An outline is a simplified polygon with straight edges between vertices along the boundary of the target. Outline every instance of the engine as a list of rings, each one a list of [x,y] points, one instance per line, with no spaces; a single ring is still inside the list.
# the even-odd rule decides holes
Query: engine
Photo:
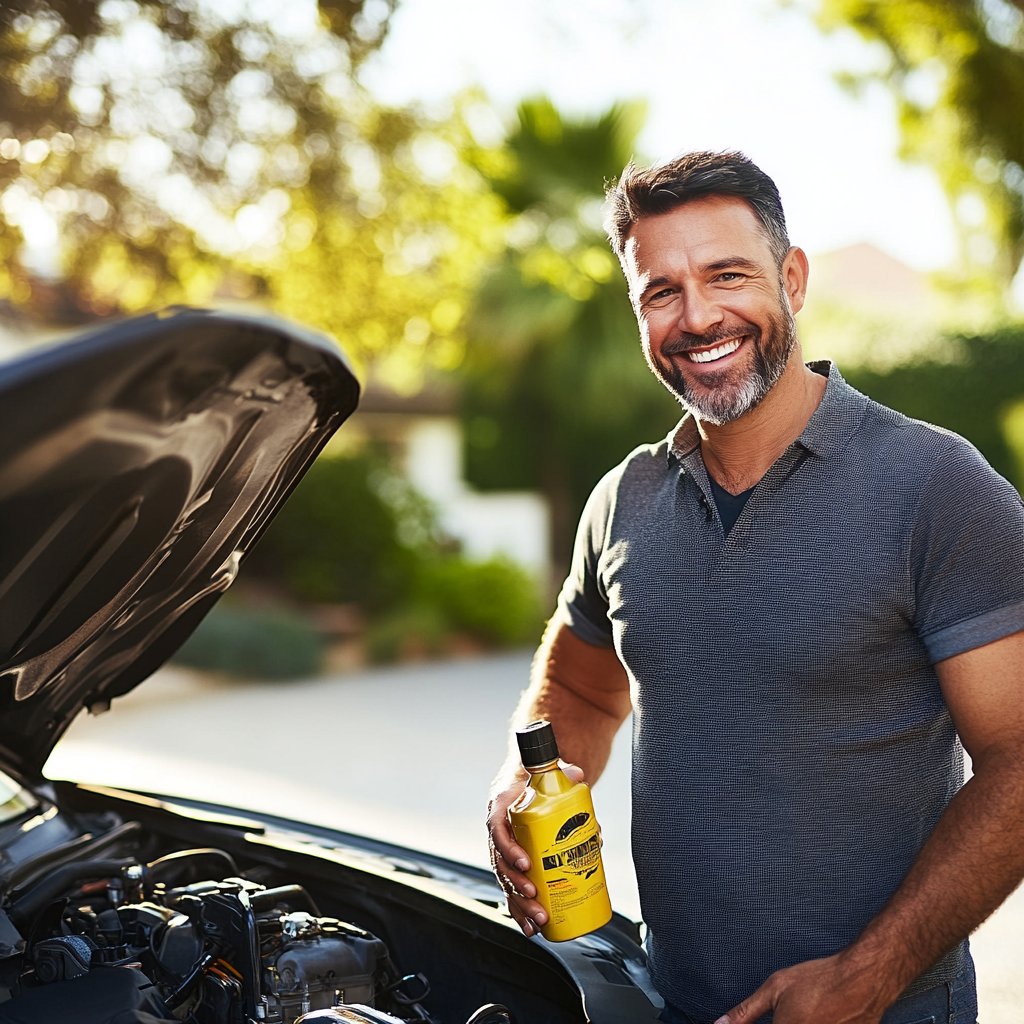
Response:
[[[0,911],[0,1024],[294,1024],[319,1021],[412,1022],[439,1024],[422,1006],[431,988],[423,974],[402,975],[397,971],[383,941],[351,923],[322,915],[308,892],[300,884],[270,888],[239,873],[231,857],[221,850],[201,849],[175,852],[145,865],[113,861],[80,861],[54,870]],[[217,860],[225,878],[178,884],[180,876]],[[473,1015],[474,1024],[510,1024],[506,1008],[491,1004]]]

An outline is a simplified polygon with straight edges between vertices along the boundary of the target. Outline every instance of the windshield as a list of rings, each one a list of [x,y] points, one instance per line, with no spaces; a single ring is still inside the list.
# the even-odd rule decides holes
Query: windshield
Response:
[[[0,771],[0,825],[18,817],[38,804],[38,801],[33,794]]]

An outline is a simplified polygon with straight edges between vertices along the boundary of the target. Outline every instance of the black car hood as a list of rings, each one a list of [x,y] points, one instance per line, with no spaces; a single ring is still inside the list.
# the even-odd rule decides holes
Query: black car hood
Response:
[[[0,755],[6,768],[29,779],[37,776],[55,743],[83,706],[101,707],[147,677],[181,645],[235,577],[239,565],[325,442],[358,403],[359,386],[339,350],[328,340],[277,319],[186,309],[123,321],[89,333],[69,343],[0,366]]]

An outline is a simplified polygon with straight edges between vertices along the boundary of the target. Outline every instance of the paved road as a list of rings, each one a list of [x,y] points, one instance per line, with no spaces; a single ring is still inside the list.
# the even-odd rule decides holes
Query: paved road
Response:
[[[242,683],[213,680],[166,668],[100,718],[79,717],[55,751],[45,769],[49,778],[70,778],[211,800],[358,832],[473,863],[487,865],[482,816],[488,784],[504,750],[506,722],[527,676],[529,656],[520,654],[376,670],[289,684]],[[972,939],[978,963],[982,1024],[1020,1024],[1024,1019],[1024,887]],[[605,860],[613,902],[619,911],[640,916],[629,852],[628,736],[623,729],[607,770],[593,793],[605,840]]]

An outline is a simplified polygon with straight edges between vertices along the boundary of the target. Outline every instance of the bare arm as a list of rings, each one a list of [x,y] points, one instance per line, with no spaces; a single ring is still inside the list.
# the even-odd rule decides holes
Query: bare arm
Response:
[[[513,716],[513,730],[541,717],[552,723],[562,758],[583,769],[581,773],[570,768],[567,774],[595,782],[606,767],[616,732],[631,710],[627,676],[613,649],[587,645],[562,624],[548,627],[535,657],[530,682]],[[488,813],[492,867],[507,896],[510,911],[527,936],[546,921],[543,910],[533,898],[537,892],[524,873],[531,866],[524,850],[515,843],[507,817],[508,808],[524,789],[527,774],[521,765],[515,737],[511,734],[508,755],[493,784]]]
[[[773,1008],[775,1024],[815,1024],[832,1019],[849,1024],[877,1024],[885,1010],[905,988],[984,921],[1024,878],[1024,633],[1017,634],[938,663],[936,669],[945,698],[962,741],[973,761],[974,775],[951,802],[898,890],[855,942],[836,956],[808,962],[775,973],[761,988],[727,1015],[729,1024],[748,1024]]]

